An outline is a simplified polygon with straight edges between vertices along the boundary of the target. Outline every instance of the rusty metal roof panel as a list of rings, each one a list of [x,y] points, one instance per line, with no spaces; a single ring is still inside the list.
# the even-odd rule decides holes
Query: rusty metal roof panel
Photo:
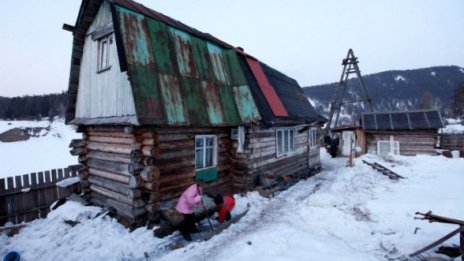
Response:
[[[127,9],[132,10],[138,13],[164,23],[172,27],[188,33],[202,39],[213,42],[225,48],[232,48],[234,47],[209,34],[198,31],[198,30],[188,26],[177,20],[171,18],[163,14],[146,7],[143,5],[130,0],[111,0],[111,2]]]
[[[115,5],[112,9],[114,13],[116,32],[120,32],[120,36],[116,37],[118,45],[123,52],[121,63],[126,65],[134,96],[137,114],[141,123],[146,124],[192,126],[233,126],[260,120],[260,115],[253,100],[246,95],[250,91],[245,79],[244,73],[240,66],[237,54],[233,49],[225,49],[222,45],[205,40],[171,25],[147,15],[133,10],[129,10],[123,6]]]

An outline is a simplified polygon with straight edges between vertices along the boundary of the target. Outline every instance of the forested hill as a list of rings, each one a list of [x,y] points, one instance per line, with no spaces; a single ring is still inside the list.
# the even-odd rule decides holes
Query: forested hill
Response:
[[[375,111],[393,111],[423,109],[438,109],[446,116],[452,116],[452,105],[454,98],[454,91],[457,87],[459,83],[464,81],[464,68],[453,66],[441,66],[421,69],[398,71],[400,70],[389,71],[363,76],[364,81],[367,87],[369,95],[372,99]],[[313,86],[303,88],[305,94],[309,97],[317,111],[322,114],[326,115],[329,110],[329,104],[334,98],[335,91],[338,86],[338,82],[335,83]],[[348,92],[344,100],[353,101],[361,100],[363,98],[358,78],[351,78],[348,83]],[[363,110],[359,106],[353,105],[354,106],[347,105],[344,112],[349,114],[352,112]]]
[[[8,120],[17,119],[40,119],[46,117],[50,117],[59,116],[64,117],[66,110],[67,95],[65,91],[58,94],[53,94],[29,96],[16,97],[10,98],[4,97],[0,97],[0,119]]]

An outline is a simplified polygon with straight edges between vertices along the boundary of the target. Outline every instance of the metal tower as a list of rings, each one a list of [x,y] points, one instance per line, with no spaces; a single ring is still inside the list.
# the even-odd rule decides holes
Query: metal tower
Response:
[[[343,68],[340,80],[338,87],[336,91],[335,100],[331,103],[331,107],[328,121],[324,130],[324,135],[328,134],[328,133],[332,127],[332,123],[336,128],[338,126],[338,122],[340,111],[342,106],[345,102],[343,99],[345,95],[348,81],[350,74],[355,73],[360,82],[365,100],[357,101],[355,102],[366,102],[369,111],[373,112],[372,102],[369,96],[358,66],[359,61],[357,57],[355,57],[352,49],[349,49],[347,56],[342,62]],[[332,120],[335,113],[335,121]]]

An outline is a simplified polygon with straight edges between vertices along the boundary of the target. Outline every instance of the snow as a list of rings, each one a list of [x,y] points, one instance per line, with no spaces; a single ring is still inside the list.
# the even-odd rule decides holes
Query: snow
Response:
[[[396,79],[394,80],[398,82],[399,81],[405,81],[406,83],[406,79],[401,75],[397,75],[394,79]]]
[[[2,166],[0,173],[0,178],[59,168],[64,168],[70,165],[78,164],[77,157],[71,155],[69,145],[71,140],[82,138],[80,133],[76,133],[72,126],[65,125],[63,119],[57,119],[51,123],[45,120],[41,121],[0,121],[0,134],[12,128],[28,128],[40,127],[45,128],[50,126],[50,131],[42,130],[39,137],[31,137],[28,141],[8,142],[0,142],[0,152],[2,156],[0,159],[0,166]]]
[[[30,222],[17,235],[10,237],[0,233],[0,255],[4,255],[9,251],[18,251],[25,260],[254,260],[383,260],[403,256],[423,247],[455,229],[455,225],[435,223],[414,219],[415,211],[426,212],[430,210],[437,214],[464,220],[464,209],[460,207],[462,203],[462,185],[464,181],[464,159],[422,155],[413,157],[397,156],[383,158],[373,155],[366,155],[355,159],[355,166],[351,168],[345,167],[347,158],[331,158],[321,149],[323,171],[270,198],[261,197],[256,191],[241,195],[234,195],[237,201],[232,215],[240,213],[251,205],[249,212],[237,223],[205,242],[193,242],[178,250],[168,251],[164,247],[175,238],[179,238],[179,233],[160,239],[153,236],[153,231],[144,227],[130,231],[108,216],[97,214],[105,211],[98,207],[82,205],[76,202],[69,201],[50,213],[47,218]],[[390,180],[361,161],[377,162],[407,178],[397,181]],[[458,237],[453,237],[446,244],[459,244]],[[66,223],[66,220],[79,222],[74,227]]]
[[[446,124],[445,128],[441,128],[439,131],[440,133],[457,134],[461,133],[462,135],[464,132],[464,125],[462,121],[463,120],[453,119],[446,119],[447,124]]]
[[[436,76],[436,72],[433,71],[429,74],[434,77]]]
[[[65,188],[72,185],[77,183],[80,182],[80,178],[78,177],[72,177],[60,181],[56,183],[57,186],[63,188]]]

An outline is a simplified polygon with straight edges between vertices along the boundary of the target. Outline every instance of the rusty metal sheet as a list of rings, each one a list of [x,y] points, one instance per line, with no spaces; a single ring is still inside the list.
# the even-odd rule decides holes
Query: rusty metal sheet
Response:
[[[200,80],[191,78],[183,77],[181,86],[185,98],[185,102],[189,116],[190,124],[194,126],[210,126],[209,117],[204,104],[205,104]]]
[[[209,122],[214,125],[223,125],[225,124],[223,114],[223,110],[217,87],[212,83],[203,81],[202,84],[203,96],[205,99],[206,110],[208,114],[209,118]]]
[[[120,28],[124,42],[124,48],[126,55],[127,62],[130,64],[139,65],[145,65],[153,63],[151,52],[151,47],[148,40],[149,38],[147,25],[144,16],[123,8],[117,7],[118,13],[119,14]]]
[[[252,122],[260,120],[261,118],[257,108],[254,102],[253,97],[249,88],[246,84],[242,86],[234,87],[233,90],[235,99],[240,116],[243,122]]]
[[[186,33],[173,28],[170,28],[171,33],[173,38],[179,72],[182,76],[186,76],[196,78],[197,76],[194,60],[192,47],[190,38],[189,34]]]
[[[220,85],[218,86],[219,90],[219,92],[221,103],[222,101],[223,114],[225,122],[235,125],[239,125],[242,121],[239,114],[235,100],[233,90],[234,89],[229,86],[225,85]]]
[[[189,122],[184,103],[180,88],[178,79],[179,78],[164,74],[160,74],[159,79],[161,92],[163,99],[163,103],[166,114],[167,124],[172,125],[186,124]]]
[[[230,85],[234,86],[238,86],[247,85],[247,81],[246,81],[244,73],[239,61],[237,53],[234,48],[229,50],[224,50],[223,53],[224,60],[226,67],[227,68],[229,77]]]
[[[166,74],[174,74],[177,70],[175,61],[171,58],[175,56],[175,50],[172,43],[171,38],[171,34],[168,26],[165,24],[152,19],[146,19],[149,33],[153,58],[154,56],[155,68],[160,72]]]
[[[223,56],[222,51],[222,49],[216,45],[213,44],[208,42],[207,45],[208,50],[210,58],[212,65],[213,72],[216,80],[220,83],[223,84],[227,84],[229,83]]]

